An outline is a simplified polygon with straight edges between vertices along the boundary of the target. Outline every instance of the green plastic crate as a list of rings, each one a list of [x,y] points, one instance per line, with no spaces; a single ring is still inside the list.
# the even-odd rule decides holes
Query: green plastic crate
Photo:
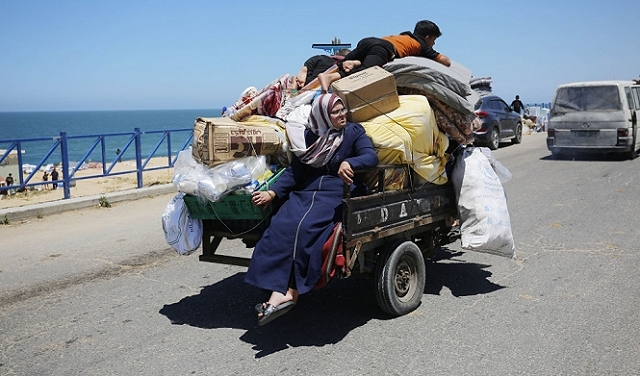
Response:
[[[197,219],[203,219],[224,220],[231,219],[235,220],[258,219],[262,219],[271,214],[271,207],[257,207],[252,204],[251,199],[252,195],[232,195],[227,196],[216,202],[212,202],[208,201],[204,203],[199,202],[198,198],[194,196],[185,195],[184,200],[187,207],[192,218]]]
[[[196,196],[185,195],[184,200],[187,207],[192,218],[197,219],[230,220],[260,220],[270,215],[272,211],[273,203],[266,207],[255,207],[251,201],[252,196],[249,194],[231,194],[216,202],[207,201],[202,204]],[[283,167],[258,188],[260,190],[266,190],[281,176],[285,169]]]

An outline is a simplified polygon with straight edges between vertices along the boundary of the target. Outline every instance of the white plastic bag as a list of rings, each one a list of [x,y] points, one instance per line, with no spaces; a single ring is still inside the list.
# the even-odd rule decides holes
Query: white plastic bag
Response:
[[[180,152],[174,166],[173,184],[178,188],[179,192],[198,197],[203,203],[207,201],[216,202],[233,191],[249,185],[254,181],[264,177],[266,173],[271,173],[266,163],[266,157],[263,155],[247,157],[232,160],[213,167],[208,167],[194,161],[190,149]]]
[[[200,245],[202,240],[203,230],[202,219],[192,219],[184,202],[184,193],[178,193],[168,204],[162,217],[162,225],[167,243],[171,246],[181,255],[188,255],[194,252]]]
[[[508,180],[511,176],[510,172],[493,157],[487,148],[467,147],[456,159],[451,179],[456,192],[461,223],[460,227],[462,248],[511,258],[515,258],[515,246],[512,233],[505,192],[500,179],[496,171],[499,171],[502,178]],[[491,156],[488,160],[487,153]]]
[[[174,172],[173,183],[179,191],[191,195],[197,195],[197,183],[206,178],[206,172],[205,167],[194,160],[192,156],[191,148],[189,148],[180,152],[174,165]]]

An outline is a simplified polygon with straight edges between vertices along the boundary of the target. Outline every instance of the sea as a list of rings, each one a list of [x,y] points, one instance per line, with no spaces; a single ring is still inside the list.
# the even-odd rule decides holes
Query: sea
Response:
[[[153,156],[167,156],[169,152],[167,141],[161,142],[163,133],[154,131],[181,130],[180,132],[171,132],[171,151],[172,155],[180,149],[189,136],[197,117],[219,117],[222,109],[196,109],[192,110],[138,110],[116,111],[70,111],[48,112],[0,112],[0,149],[9,149],[15,139],[39,139],[44,138],[48,140],[21,142],[23,164],[39,164],[45,156],[50,151],[62,132],[69,138],[68,147],[69,162],[81,160],[96,141],[99,135],[105,135],[105,161],[110,161],[117,156],[116,151],[121,150],[120,158],[124,160],[135,160],[135,145],[124,147],[137,127],[142,133],[141,139],[142,159],[160,145]],[[43,166],[49,163],[58,164],[61,160],[61,150],[58,146],[44,162]],[[103,156],[100,144],[89,155],[86,161],[101,161]]]

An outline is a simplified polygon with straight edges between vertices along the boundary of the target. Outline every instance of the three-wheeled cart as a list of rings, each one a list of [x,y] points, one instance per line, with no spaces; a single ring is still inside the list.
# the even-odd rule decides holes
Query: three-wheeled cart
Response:
[[[346,267],[333,278],[345,278],[353,275],[372,276],[376,279],[376,295],[378,304],[383,311],[394,316],[403,315],[417,308],[421,301],[426,281],[425,257],[430,257],[437,246],[452,241],[448,234],[453,220],[458,213],[452,184],[436,185],[431,183],[417,184],[407,183],[405,188],[391,190],[385,189],[385,171],[403,169],[410,183],[414,181],[411,170],[405,166],[379,166],[373,171],[368,171],[369,176],[373,176],[376,188],[371,194],[352,198],[346,188],[343,200],[343,222],[338,228],[342,236],[336,236],[328,260],[327,275],[320,278],[328,278],[341,244]],[[203,235],[201,261],[248,266],[249,258],[215,254],[223,238],[242,240],[248,248],[254,247],[269,223],[270,216],[277,210],[277,202],[265,211],[252,205],[250,195],[238,196],[231,195],[219,202],[202,204],[194,197],[185,195],[185,201],[192,217],[203,220]]]

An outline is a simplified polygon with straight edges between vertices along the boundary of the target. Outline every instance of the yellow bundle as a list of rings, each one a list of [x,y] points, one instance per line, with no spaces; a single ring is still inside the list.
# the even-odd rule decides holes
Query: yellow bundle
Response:
[[[243,125],[254,126],[267,126],[274,127],[278,130],[283,131],[281,132],[286,132],[285,123],[281,120],[276,118],[260,115],[252,115],[245,118],[239,123]]]
[[[419,176],[429,182],[442,185],[448,181],[445,172],[446,157],[445,152],[449,144],[449,139],[437,126],[434,115],[427,99],[420,95],[400,95],[400,108],[361,123],[371,139],[378,156],[380,164],[409,164]]]

